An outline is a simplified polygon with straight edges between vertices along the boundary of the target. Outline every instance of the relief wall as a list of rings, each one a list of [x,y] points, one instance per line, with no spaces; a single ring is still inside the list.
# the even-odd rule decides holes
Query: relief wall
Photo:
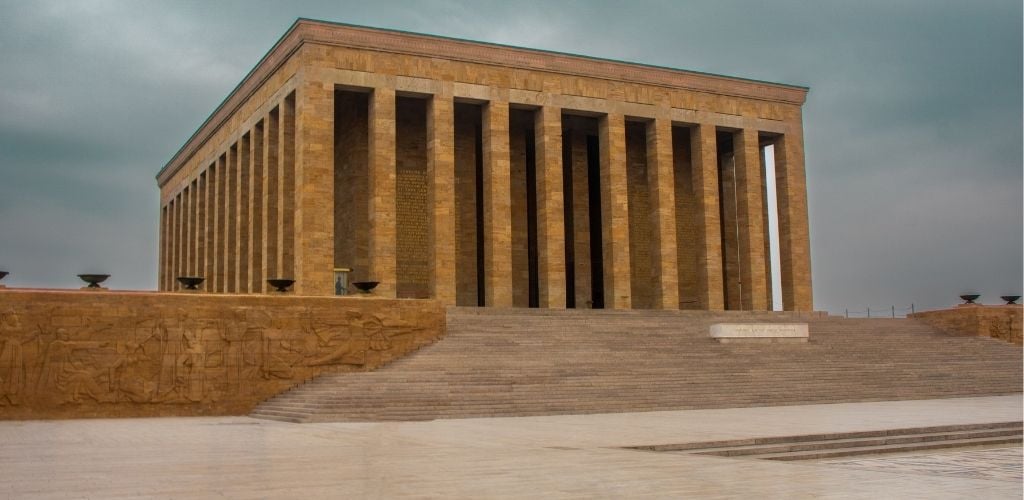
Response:
[[[258,403],[325,372],[369,371],[439,339],[444,334],[445,312],[438,302],[349,297],[225,296],[155,293],[79,292],[0,290],[0,419],[159,416],[184,415],[246,415]]]

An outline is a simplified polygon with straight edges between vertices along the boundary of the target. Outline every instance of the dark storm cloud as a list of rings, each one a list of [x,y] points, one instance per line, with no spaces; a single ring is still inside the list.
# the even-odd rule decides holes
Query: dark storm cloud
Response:
[[[659,1],[637,2],[303,2],[0,2],[0,110],[0,266],[12,271],[10,284],[69,286],[75,273],[93,268],[111,271],[116,287],[149,288],[155,286],[157,191],[152,177],[297,17],[309,17],[569,52],[811,86],[804,113],[816,305],[824,309],[950,304],[961,289],[976,288],[991,302],[998,294],[1022,290],[1021,2],[980,2],[904,1],[817,2]]]

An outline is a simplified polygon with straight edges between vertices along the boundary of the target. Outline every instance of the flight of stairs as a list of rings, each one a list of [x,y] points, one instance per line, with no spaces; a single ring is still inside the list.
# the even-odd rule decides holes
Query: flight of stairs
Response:
[[[1022,440],[1022,421],[973,424],[812,435],[786,436],[663,445],[628,447],[636,450],[742,458],[752,458],[783,461],[827,459],[852,456],[916,452],[944,449],[1007,447],[1020,444]]]
[[[949,336],[913,319],[853,319],[785,313],[622,311],[450,308],[445,338],[376,372],[326,374],[260,404],[250,416],[294,422],[416,420],[447,418],[547,415],[737,407],[955,397],[1020,393],[1022,381],[1022,350],[1018,346],[987,338]],[[708,337],[709,325],[722,322],[808,322],[811,336],[808,343],[717,343]]]

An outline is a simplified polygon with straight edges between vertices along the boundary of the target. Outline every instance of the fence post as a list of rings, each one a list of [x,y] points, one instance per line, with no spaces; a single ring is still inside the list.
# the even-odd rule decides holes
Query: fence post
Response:
[[[871,316],[870,307],[867,307],[867,318],[870,318]]]
[[[915,314],[915,307],[913,302],[911,305],[911,313],[912,315]]]
[[[849,318],[849,314],[848,307],[845,311],[845,317],[848,318]]]
[[[892,317],[894,320],[895,316],[895,306],[893,305],[891,306],[892,310]]]

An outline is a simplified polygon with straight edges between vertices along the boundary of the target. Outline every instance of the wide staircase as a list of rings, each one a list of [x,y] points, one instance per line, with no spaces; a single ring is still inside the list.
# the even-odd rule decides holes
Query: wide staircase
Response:
[[[447,316],[447,334],[441,341],[375,372],[327,374],[260,404],[250,416],[295,422],[413,420],[668,410],[957,397],[1019,393],[1022,385],[1022,348],[995,339],[951,336],[911,319],[854,319],[786,313],[643,311],[563,311],[477,308],[451,308]],[[722,322],[807,322],[811,339],[806,343],[717,343],[708,337],[709,325]]]

